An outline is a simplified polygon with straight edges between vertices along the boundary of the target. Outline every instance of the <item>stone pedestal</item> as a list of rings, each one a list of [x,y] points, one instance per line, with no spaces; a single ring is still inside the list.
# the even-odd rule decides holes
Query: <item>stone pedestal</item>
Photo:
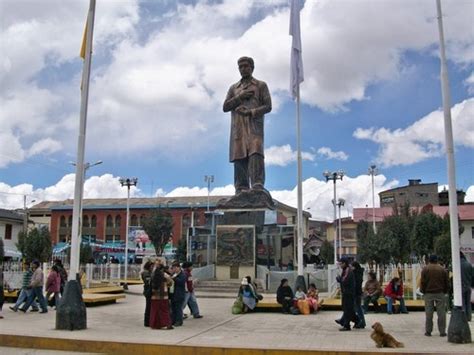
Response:
[[[82,298],[80,283],[76,280],[69,280],[66,285],[63,296],[60,301],[56,311],[56,329],[61,330],[79,330],[87,328],[87,321],[86,308]]]

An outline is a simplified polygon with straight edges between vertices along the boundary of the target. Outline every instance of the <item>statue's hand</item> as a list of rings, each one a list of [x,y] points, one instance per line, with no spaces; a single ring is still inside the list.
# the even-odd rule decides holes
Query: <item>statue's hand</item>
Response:
[[[236,111],[237,113],[243,116],[251,116],[251,111],[247,108],[243,106],[241,106],[236,109]]]
[[[239,95],[240,100],[245,100],[249,99],[255,94],[253,90],[244,90]]]

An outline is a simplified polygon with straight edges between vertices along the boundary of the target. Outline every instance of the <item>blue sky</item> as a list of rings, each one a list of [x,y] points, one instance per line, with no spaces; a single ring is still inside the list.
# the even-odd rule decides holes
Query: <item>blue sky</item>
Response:
[[[210,194],[233,194],[233,168],[228,159],[230,115],[222,112],[222,104],[229,86],[239,79],[236,61],[242,55],[253,56],[256,65],[254,76],[267,82],[272,94],[274,110],[266,116],[265,135],[267,187],[276,199],[296,205],[295,108],[288,91],[290,43],[288,32],[288,0],[166,1],[111,0],[97,2],[86,150],[86,162],[104,161],[88,171],[85,186],[85,197],[123,197],[126,193],[117,182],[119,177],[139,177],[139,187],[131,192],[136,196],[208,194],[203,175],[215,175]],[[380,174],[375,178],[376,191],[403,185],[411,178],[419,178],[426,182],[447,183],[438,52],[438,36],[435,1],[349,1],[307,0],[301,16],[302,39],[305,80],[302,84],[302,133],[304,206],[317,218],[331,219],[332,186],[323,180],[322,171],[343,169],[347,175],[340,184],[340,196],[347,200],[347,214],[354,207],[371,205],[370,180],[366,171],[370,164],[377,164]],[[82,61],[78,56],[89,1],[66,2],[58,0],[3,0],[0,5],[0,208],[22,208],[24,193],[29,201],[58,200],[73,197],[75,169],[70,163],[76,159]],[[450,1],[442,1],[451,90],[458,187],[468,192],[468,200],[474,201],[474,27],[474,3],[468,0]]]

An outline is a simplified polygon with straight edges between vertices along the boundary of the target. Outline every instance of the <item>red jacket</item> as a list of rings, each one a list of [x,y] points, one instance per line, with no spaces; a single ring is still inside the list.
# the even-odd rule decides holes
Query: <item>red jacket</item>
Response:
[[[389,282],[385,288],[384,292],[384,296],[387,296],[393,298],[399,298],[403,297],[403,284],[401,281],[397,291],[396,293],[394,289],[393,288],[393,283],[391,282]]]
[[[186,292],[193,292],[194,288],[193,287],[193,280],[192,276],[191,271],[186,269],[185,271],[184,269],[184,274],[186,278]]]
[[[61,278],[59,274],[55,271],[51,271],[48,276],[46,284],[46,291],[49,292],[60,292]]]

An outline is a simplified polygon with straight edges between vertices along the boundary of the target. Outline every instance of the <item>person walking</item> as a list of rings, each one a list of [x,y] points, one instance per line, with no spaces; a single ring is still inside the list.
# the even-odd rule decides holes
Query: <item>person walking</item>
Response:
[[[429,264],[422,269],[421,276],[421,284],[420,291],[424,294],[425,310],[425,314],[426,318],[425,323],[425,336],[430,336],[433,329],[433,316],[434,310],[436,307],[437,315],[437,320],[439,333],[441,337],[446,336],[446,307],[447,295],[449,288],[449,283],[448,274],[446,270],[438,264],[438,259],[436,255],[430,255],[429,260]]]
[[[358,322],[355,311],[355,279],[354,274],[349,263],[349,260],[345,257],[340,258],[340,263],[342,270],[342,274],[336,278],[339,283],[341,287],[342,303],[343,314],[341,318],[335,321],[342,326],[339,330],[342,331],[351,331],[350,323],[351,321],[357,324]]]
[[[473,266],[468,262],[463,252],[460,252],[461,268],[462,297],[463,309],[466,315],[468,321],[472,321],[471,291],[472,292],[471,288],[473,284],[473,280],[474,274]]]
[[[151,298],[149,326],[153,329],[173,329],[170,313],[170,307],[168,295],[168,289],[172,284],[173,282],[169,276],[164,271],[164,261],[160,259],[157,259],[151,279]]]
[[[172,265],[172,270],[173,274],[172,278],[174,282],[174,290],[173,295],[171,299],[172,317],[174,327],[175,326],[183,326],[183,305],[185,298],[186,277],[182,270],[179,262],[174,262]]]
[[[59,273],[59,268],[55,265],[53,265],[48,275],[46,285],[46,301],[48,302],[50,295],[53,294],[54,296],[54,305],[55,309],[58,306],[60,297],[60,291],[61,279]]]
[[[394,277],[386,286],[384,292],[384,296],[387,302],[387,313],[391,315],[393,312],[393,306],[396,301],[399,301],[400,305],[400,313],[409,314],[405,305],[403,284],[402,280],[398,277]]]
[[[183,270],[185,277],[185,296],[182,308],[184,310],[186,306],[189,306],[192,315],[195,319],[199,319],[204,317],[200,313],[199,309],[194,290],[194,281],[192,276],[192,272],[193,266],[191,262],[184,262],[183,265]]]
[[[29,264],[25,263],[25,271],[23,272],[22,287],[20,293],[16,302],[14,306],[9,307],[12,311],[17,312],[19,308],[22,304],[26,302],[32,292],[32,290],[30,286],[31,278],[33,274]],[[32,309],[31,312],[39,312],[38,305],[34,299],[31,305]]]
[[[60,292],[61,296],[63,295],[65,284],[66,286],[68,275],[61,260],[60,259],[56,259],[54,262],[54,266],[55,264],[58,269],[58,272],[60,276],[61,283],[60,284]]]
[[[36,260],[32,262],[31,267],[33,271],[33,274],[31,278],[30,285],[32,292],[29,296],[25,304],[19,310],[25,313],[32,304],[36,296],[40,305],[41,310],[39,313],[48,313],[47,304],[43,294],[43,272],[40,266],[40,262]]]
[[[376,272],[370,271],[368,275],[368,279],[364,286],[363,298],[363,302],[364,306],[363,307],[364,313],[368,313],[369,304],[373,302],[375,314],[379,312],[379,307],[378,300],[382,292],[380,284],[376,277]]]
[[[355,261],[352,264],[354,272],[355,282],[355,311],[358,319],[358,323],[353,328],[364,329],[366,326],[366,324],[361,302],[362,300],[362,287],[364,271],[359,262]]]
[[[152,288],[151,281],[152,277],[153,261],[147,261],[144,265],[141,273],[141,277],[143,281],[143,294],[145,297],[146,303],[144,317],[144,326],[149,328],[150,320],[151,304]]]

